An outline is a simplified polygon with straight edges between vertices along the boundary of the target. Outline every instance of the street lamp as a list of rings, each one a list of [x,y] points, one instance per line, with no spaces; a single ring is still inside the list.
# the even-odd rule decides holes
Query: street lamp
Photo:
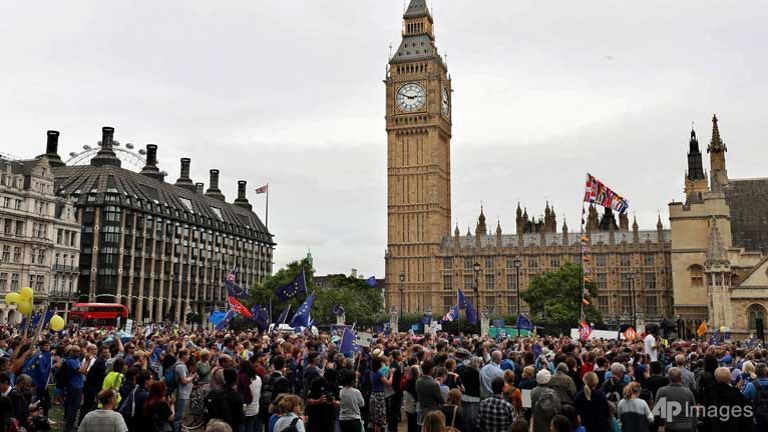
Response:
[[[514,260],[514,267],[516,271],[516,289],[517,311],[518,317],[520,314],[520,283],[519,279],[520,277],[521,261],[519,256],[516,256]]]
[[[475,262],[473,266],[474,276],[474,291],[477,311],[479,312],[480,310],[479,283],[479,279],[481,267],[479,263]]]
[[[402,317],[403,311],[403,301],[404,291],[405,273],[401,271],[399,275],[399,280],[400,284],[399,288],[400,296],[400,317]]]

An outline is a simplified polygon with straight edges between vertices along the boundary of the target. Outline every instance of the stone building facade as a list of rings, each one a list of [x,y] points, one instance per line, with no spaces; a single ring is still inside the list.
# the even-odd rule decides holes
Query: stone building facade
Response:
[[[65,315],[74,298],[56,290],[56,283],[70,289],[75,286],[77,272],[70,267],[62,267],[62,256],[67,255],[70,264],[77,262],[79,254],[80,228],[72,202],[55,194],[53,171],[46,155],[30,160],[16,160],[0,158],[0,296],[30,286],[35,292],[34,302],[36,311],[46,306],[50,309]],[[0,308],[0,322],[18,322],[21,318],[15,307],[1,303]],[[48,141],[57,139],[59,133],[48,131]],[[67,236],[65,245],[64,238],[65,232]]]
[[[453,236],[444,238],[437,259],[440,266],[440,288],[430,300],[442,313],[456,303],[456,290],[460,288],[474,299],[474,288],[477,283],[479,297],[476,301],[480,310],[502,314],[516,314],[518,281],[515,260],[520,260],[520,290],[527,288],[532,278],[544,272],[555,271],[567,262],[580,263],[580,232],[570,233],[566,224],[557,233],[555,211],[547,204],[541,221],[528,221],[527,212],[518,208],[515,234],[504,234],[498,222],[494,232],[487,231],[485,218],[482,209],[474,233],[460,234],[457,226]],[[598,294],[594,300],[609,325],[632,320],[631,298],[634,293],[637,318],[649,322],[657,322],[671,315],[672,307],[670,264],[670,231],[664,229],[659,219],[655,230],[640,230],[636,221],[629,228],[626,215],[622,215],[618,223],[610,208],[600,217],[594,207],[590,207],[586,235],[590,241],[591,257]],[[475,263],[480,264],[480,273],[472,270]],[[521,301],[521,311],[527,311],[525,304]]]
[[[672,236],[671,257],[675,303],[674,311],[684,335],[691,336],[703,320],[707,320],[710,332],[720,328],[729,329],[732,335],[741,336],[763,332],[764,320],[768,315],[768,279],[765,253],[768,248],[768,179],[729,179],[725,157],[727,147],[721,136],[717,116],[712,118],[712,134],[707,150],[710,156],[709,176],[703,169],[702,156],[695,131],[691,132],[685,186],[685,202],[670,202],[669,207]]]
[[[58,141],[49,141],[44,158],[50,161],[56,195],[73,201],[78,222],[79,255],[74,261],[78,276],[77,287],[80,301],[122,303],[128,307],[129,316],[139,321],[184,321],[190,311],[202,315],[217,307],[224,308],[227,300],[224,280],[233,267],[238,268],[237,281],[246,286],[261,281],[271,273],[274,244],[270,233],[253,210],[246,197],[246,181],[238,181],[238,198],[228,203],[218,187],[219,170],[211,170],[210,187],[204,192],[202,183],[195,184],[189,176],[191,160],[181,158],[181,175],[175,183],[165,182],[166,174],[158,168],[156,144],[147,145],[146,165],[139,173],[123,168],[113,149],[114,128],[103,127],[99,150],[88,165],[66,166],[58,155]],[[60,276],[56,292],[68,292],[72,264],[72,246],[65,231],[58,247]]]

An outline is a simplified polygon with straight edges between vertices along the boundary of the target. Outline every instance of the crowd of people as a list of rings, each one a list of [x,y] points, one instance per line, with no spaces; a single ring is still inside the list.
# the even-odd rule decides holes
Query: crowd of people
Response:
[[[48,430],[51,426],[47,417],[52,404],[62,404],[65,420],[53,430],[89,432],[116,431],[162,432],[188,430],[219,432],[494,432],[529,432],[768,431],[768,350],[743,344],[713,344],[703,341],[664,341],[651,331],[635,340],[575,340],[565,337],[535,337],[496,339],[476,336],[393,334],[375,334],[370,346],[356,346],[352,352],[342,353],[338,335],[326,333],[261,333],[254,331],[185,330],[171,326],[152,330],[139,328],[126,339],[107,331],[70,329],[32,340],[16,336],[14,329],[0,329],[0,432]]]

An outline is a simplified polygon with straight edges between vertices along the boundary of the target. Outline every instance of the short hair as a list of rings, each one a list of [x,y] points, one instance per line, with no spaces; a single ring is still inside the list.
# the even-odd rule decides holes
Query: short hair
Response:
[[[558,372],[560,372],[567,373],[569,369],[567,364],[563,362],[561,362],[557,365],[556,370]]]
[[[650,364],[650,372],[653,374],[660,374],[662,371],[662,366],[661,362],[657,361],[652,361]]]
[[[447,405],[454,406],[459,406],[459,408],[462,404],[461,403],[462,393],[458,388],[454,388],[454,389],[449,390],[448,395],[446,402]]]
[[[285,394],[282,398],[279,403],[279,409],[282,413],[286,413],[293,412],[297,406],[301,407],[302,403],[298,396],[291,394]]]
[[[136,376],[136,381],[135,381],[137,385],[142,386],[151,378],[151,373],[147,370],[140,370]]]
[[[503,391],[503,387],[504,389],[505,382],[503,378],[497,377],[498,378],[494,378],[491,384],[491,387],[493,394],[501,394]]]
[[[233,432],[231,426],[223,421],[216,419],[211,419],[206,426],[205,432]]]
[[[615,375],[619,374],[623,374],[626,372],[626,368],[623,364],[616,362],[614,362],[611,366],[610,368],[611,372]]]
[[[724,367],[718,367],[715,371],[714,375],[717,382],[723,384],[730,384],[730,372],[728,368]]]
[[[677,367],[673,367],[669,369],[668,373],[668,377],[671,383],[681,383],[682,381],[682,369]]]
[[[319,355],[320,354],[316,351],[311,351],[313,352],[309,352],[307,356],[307,363],[311,363],[317,359]]]
[[[223,376],[225,383],[226,386],[230,387],[236,383],[237,379],[237,371],[233,368],[228,368],[223,370]]]
[[[176,357],[180,358],[184,356],[189,354],[189,350],[186,348],[182,348],[182,349],[178,351],[178,356]]]
[[[529,365],[523,368],[522,375],[523,378],[530,379],[534,377],[535,373],[535,369],[533,366]]]
[[[431,360],[424,360],[422,363],[421,367],[423,375],[427,376],[432,374],[432,372],[434,365]]]
[[[551,425],[550,430],[557,432],[571,432],[571,422],[566,416],[562,415],[555,415],[551,421]]]
[[[677,354],[674,359],[676,364],[679,366],[681,366],[685,364],[685,355],[681,353],[679,354]]]
[[[282,355],[278,355],[272,358],[272,364],[275,370],[283,369],[285,365],[285,359]]]
[[[520,419],[514,421],[511,427],[510,431],[513,432],[528,432],[529,430],[529,425],[527,421]]]
[[[98,392],[97,398],[98,402],[102,405],[106,405],[113,401],[116,401],[116,393],[111,389],[105,389]]]
[[[759,363],[755,365],[755,372],[758,377],[763,378],[764,378],[768,376],[768,366],[764,363]]]

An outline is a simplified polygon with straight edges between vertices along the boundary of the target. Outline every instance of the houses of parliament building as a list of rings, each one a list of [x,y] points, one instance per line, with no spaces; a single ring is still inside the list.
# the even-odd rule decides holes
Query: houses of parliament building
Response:
[[[452,128],[452,81],[446,64],[437,51],[433,29],[434,21],[424,0],[412,0],[405,11],[401,44],[390,60],[386,81],[386,128],[388,136],[388,243],[385,259],[387,304],[391,309],[414,313],[431,312],[442,314],[456,303],[456,292],[459,287],[472,296],[477,285],[479,298],[474,300],[481,311],[502,314],[516,314],[518,273],[520,289],[527,287],[530,279],[540,273],[554,270],[568,262],[580,263],[580,232],[570,232],[565,222],[559,232],[555,209],[546,204],[542,220],[533,219],[518,205],[515,229],[507,234],[497,222],[496,228],[488,227],[482,208],[474,230],[462,236],[457,227],[451,234],[451,178],[450,147]],[[635,303],[650,321],[672,314],[672,292],[670,268],[670,231],[663,228],[660,218],[654,230],[640,230],[635,220],[630,227],[627,214],[617,216],[608,209],[601,215],[595,207],[590,207],[586,223],[598,289],[597,306],[609,322],[630,319],[630,294],[635,293]]]

